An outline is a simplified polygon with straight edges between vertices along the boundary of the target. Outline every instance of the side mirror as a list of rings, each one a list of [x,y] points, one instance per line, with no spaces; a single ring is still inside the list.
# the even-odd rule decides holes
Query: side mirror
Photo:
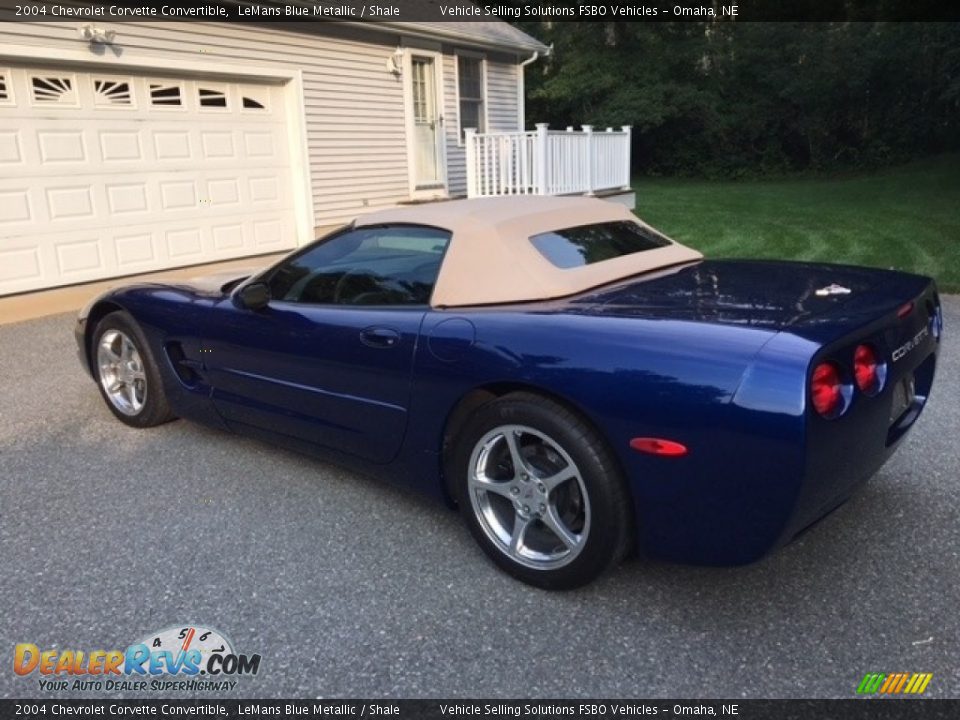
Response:
[[[257,282],[241,287],[234,296],[235,304],[239,307],[255,311],[263,309],[268,305],[271,298],[269,288],[266,283],[261,282]]]

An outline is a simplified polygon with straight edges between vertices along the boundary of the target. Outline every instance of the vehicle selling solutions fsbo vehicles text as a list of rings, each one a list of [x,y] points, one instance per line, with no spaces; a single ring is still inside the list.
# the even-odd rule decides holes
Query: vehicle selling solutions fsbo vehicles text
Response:
[[[529,4],[522,7],[503,5],[440,5],[440,13],[444,16],[481,18],[486,17],[506,18],[543,17],[555,17],[606,18],[686,16],[684,17],[736,17],[738,13],[738,5],[725,5],[718,8],[711,6],[685,6],[677,5],[662,7],[621,5],[585,4],[574,7]]]

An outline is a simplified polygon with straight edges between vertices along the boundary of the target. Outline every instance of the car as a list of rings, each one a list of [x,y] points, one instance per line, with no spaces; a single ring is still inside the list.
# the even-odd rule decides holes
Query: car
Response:
[[[435,496],[458,508],[470,532],[492,561],[518,579],[542,588],[569,589],[588,583],[634,551],[676,562],[716,565],[748,564],[780,547],[836,508],[885,463],[915,424],[931,392],[943,324],[936,284],[926,277],[883,269],[777,261],[711,260],[663,235],[616,202],[593,198],[516,196],[439,202],[372,212],[261,270],[188,282],[138,283],[106,292],[81,312],[75,330],[81,360],[117,420],[142,429],[180,417],[320,456]]]

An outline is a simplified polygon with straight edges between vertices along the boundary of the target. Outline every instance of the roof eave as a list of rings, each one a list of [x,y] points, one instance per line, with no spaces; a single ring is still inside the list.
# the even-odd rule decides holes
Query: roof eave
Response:
[[[531,38],[531,42],[527,42],[503,40],[494,40],[481,35],[454,30],[449,30],[432,27],[426,27],[414,22],[391,22],[387,21],[367,22],[346,21],[343,24],[407,35],[452,41],[488,49],[512,51],[538,52],[542,55],[548,55],[551,51],[551,47]]]

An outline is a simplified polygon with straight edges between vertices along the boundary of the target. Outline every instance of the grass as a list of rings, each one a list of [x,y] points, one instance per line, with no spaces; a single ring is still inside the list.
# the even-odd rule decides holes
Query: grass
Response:
[[[635,180],[638,215],[676,240],[699,249],[708,257],[756,257],[835,262],[892,268],[933,276],[942,292],[960,293],[960,156],[951,154],[869,174],[821,178],[799,178],[756,181],[705,181],[641,177]]]

